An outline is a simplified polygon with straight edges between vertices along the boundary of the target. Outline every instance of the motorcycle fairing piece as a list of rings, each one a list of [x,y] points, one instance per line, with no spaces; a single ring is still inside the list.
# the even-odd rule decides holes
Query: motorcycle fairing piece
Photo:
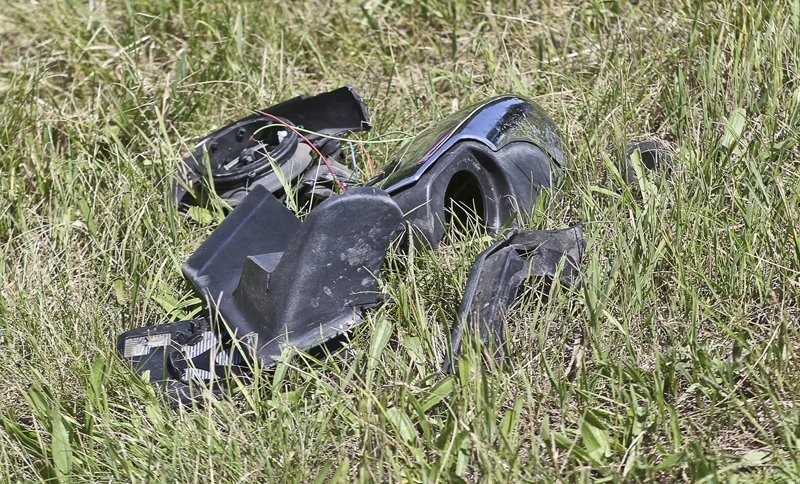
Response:
[[[446,372],[451,370],[461,350],[462,342],[466,333],[471,331],[477,334],[482,344],[498,352],[502,351],[505,340],[504,327],[506,314],[517,298],[525,281],[534,278],[544,282],[552,282],[557,276],[561,285],[568,287],[575,285],[578,279],[580,265],[585,247],[582,225],[578,224],[569,228],[557,230],[511,230],[500,240],[481,253],[476,259],[468,279],[464,295],[451,334],[451,358],[443,364]]]
[[[191,205],[201,204],[208,195],[202,181],[209,178],[218,196],[234,205],[242,200],[253,186],[260,185],[275,194],[284,188],[273,166],[278,166],[289,183],[309,171],[314,172],[313,153],[318,152],[325,156],[328,162],[335,164],[340,179],[345,180],[353,174],[337,162],[342,154],[338,141],[327,136],[342,136],[353,132],[369,130],[371,126],[366,108],[361,98],[350,85],[313,96],[300,96],[257,111],[253,114],[223,127],[201,140],[182,164],[181,182],[173,184],[172,200],[181,210]],[[296,128],[303,128],[302,137]]]
[[[361,311],[381,301],[376,279],[392,241],[398,238],[405,224],[415,235],[412,240],[435,247],[441,241],[451,206],[459,217],[473,209],[491,232],[515,222],[514,215],[530,213],[541,189],[552,186],[567,165],[566,153],[556,126],[536,104],[516,96],[501,96],[460,111],[416,137],[388,169],[361,188],[348,188],[343,195],[332,195],[314,208],[302,222],[274,195],[271,172],[239,167],[247,153],[234,143],[231,149],[218,147],[212,170],[223,185],[232,188],[224,194],[235,197],[250,191],[182,267],[184,274],[208,305],[208,317],[132,330],[120,336],[117,350],[141,373],[150,371],[150,378],[165,388],[174,402],[193,402],[193,382],[216,382],[219,391],[228,376],[247,373],[247,367],[256,361],[265,370],[272,367],[286,345],[308,350],[359,324]],[[270,109],[273,115],[324,131],[339,133],[357,129],[367,118],[360,101],[349,87],[301,101],[291,100]],[[321,121],[292,112],[285,105],[335,94],[358,102],[343,102],[344,121],[330,113]],[[222,140],[266,121],[253,115],[210,136],[202,146]],[[493,266],[494,256],[484,272],[475,273],[477,287],[490,287],[493,282],[510,295],[520,284],[514,279],[492,279],[487,270]],[[268,151],[264,158],[282,153],[282,144],[290,135],[287,130]],[[487,313],[487,324],[492,325],[497,316]],[[223,162],[231,157],[237,158],[232,166]]]
[[[308,349],[349,329],[359,319],[354,309],[372,306],[380,300],[374,275],[379,272],[388,249],[402,228],[402,214],[396,204],[385,192],[371,187],[355,188],[326,200],[301,222],[265,188],[257,187],[220,225],[187,261],[182,270],[199,294],[203,294],[214,312],[239,336],[253,334],[258,336],[257,354],[263,367],[271,367],[280,353],[281,347],[287,344],[303,349]]]
[[[526,217],[534,206],[540,190],[556,184],[566,166],[568,160],[565,147],[556,125],[538,105],[518,96],[507,95],[497,97],[464,109],[444,119],[416,137],[393,163],[368,184],[386,190],[397,202],[421,243],[436,247],[443,236],[451,204],[455,203],[455,216],[460,216],[459,211],[472,210],[492,233],[511,222],[516,222],[515,216]]]
[[[354,188],[324,201],[301,222],[263,186],[257,186],[223,221],[182,267],[184,274],[207,303],[212,324],[205,318],[128,331],[120,336],[117,349],[141,374],[149,370],[151,380],[160,382],[175,402],[192,402],[192,381],[225,379],[231,367],[257,361],[262,368],[274,367],[284,345],[308,350],[348,330],[360,321],[360,311],[381,301],[376,278],[390,245],[402,230],[402,212],[384,191],[372,187]]]

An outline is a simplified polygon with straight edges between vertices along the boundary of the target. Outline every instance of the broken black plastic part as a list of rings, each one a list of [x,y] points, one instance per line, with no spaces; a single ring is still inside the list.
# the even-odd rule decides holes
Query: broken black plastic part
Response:
[[[134,329],[123,333],[118,340],[118,353],[129,362],[137,373],[147,377],[149,381],[162,389],[173,404],[188,404],[197,400],[203,389],[210,389],[213,396],[220,396],[228,390],[227,386],[234,376],[246,378],[249,373],[250,365],[246,364],[247,341],[240,345],[234,345],[222,340],[205,317],[190,320]]]
[[[220,360],[204,356],[217,344],[217,353],[232,355],[223,362],[231,363],[233,356],[251,363],[256,359],[263,369],[273,368],[285,345],[308,350],[350,329],[361,321],[360,311],[382,300],[376,278],[390,245],[402,230],[402,213],[394,201],[383,191],[372,187],[354,188],[324,201],[301,222],[264,187],[257,186],[225,219],[188,260],[183,268],[184,274],[206,301],[210,318],[218,324],[191,333],[197,322],[181,322],[130,331],[121,336],[118,345],[120,353],[140,371],[149,370],[173,393],[186,390],[176,398],[183,402],[190,380],[220,379]],[[207,333],[218,336],[198,336],[205,345],[188,352],[189,334]],[[141,342],[144,337],[147,341],[184,343],[184,348],[165,345],[149,354],[144,349],[156,343]],[[154,359],[145,364],[141,359],[145,354]]]
[[[471,106],[446,118],[415,138],[394,162],[368,184],[385,189],[397,202],[415,232],[415,241],[436,247],[446,231],[447,211],[454,202],[473,211],[491,233],[509,224],[513,225],[530,214],[542,189],[556,185],[568,161],[563,141],[555,124],[537,104],[521,97],[505,95]]]
[[[360,189],[347,184],[350,171],[340,163],[341,149],[336,141],[310,134],[306,143],[289,128],[293,123],[324,134],[340,134],[369,127],[363,103],[350,87],[309,98],[297,98],[264,110],[281,121],[257,114],[221,129],[202,142],[185,165],[196,181],[210,177],[219,195],[239,204],[185,263],[184,274],[208,305],[207,318],[132,330],[119,337],[119,351],[140,373],[149,372],[176,402],[191,403],[200,382],[213,383],[212,388],[225,389],[228,376],[244,374],[255,363],[266,369],[272,367],[286,345],[308,351],[359,324],[361,311],[381,301],[376,279],[391,244],[407,224],[417,242],[436,247],[445,232],[449,214],[462,219],[474,210],[490,232],[518,222],[514,216],[531,214],[541,189],[556,186],[567,161],[565,148],[554,122],[533,102],[514,96],[498,97],[456,113],[417,137],[387,170]],[[528,273],[548,273],[558,247],[556,235],[546,240],[532,232],[518,231],[481,256],[472,274],[459,321],[473,319],[493,329]],[[299,180],[299,195],[320,201],[302,222],[274,195],[281,191],[273,163],[292,179]],[[312,167],[312,146],[327,156],[333,175],[319,161]],[[458,349],[464,324],[454,326],[454,348]],[[349,187],[343,195],[334,196],[333,185],[343,183]],[[176,194],[176,203],[193,202],[186,195]]]
[[[558,275],[558,280],[565,288],[574,285],[578,279],[582,255],[585,248],[582,225],[578,224],[566,229],[545,231],[516,229],[511,231],[502,239],[481,253],[475,261],[467,282],[465,292],[451,333],[451,356],[444,364],[444,370],[449,372],[461,351],[462,342],[467,331],[474,331],[484,345],[496,352],[501,352],[505,342],[504,326],[507,313],[516,299],[524,282],[532,278],[542,281],[552,282]]]
[[[515,142],[523,142],[538,147],[561,169],[567,165],[566,149],[557,126],[538,104],[519,96],[504,95],[470,106],[448,116],[421,133],[412,140],[401,154],[372,184],[383,188],[390,193],[395,193],[417,182],[454,146],[460,142],[468,140],[479,142],[496,152]],[[511,170],[518,170],[517,175],[529,180],[549,171],[549,165],[541,167],[534,163],[526,166],[519,160],[496,160],[491,161],[518,165]]]
[[[185,264],[184,272],[199,293],[204,295],[214,317],[224,321],[224,325],[211,326],[205,319],[172,323],[129,331],[120,336],[117,350],[141,374],[149,371],[151,380],[163,388],[173,402],[188,404],[197,400],[199,381],[216,382],[217,393],[226,388],[232,365],[246,366],[257,359],[265,369],[274,366],[283,346],[288,345],[307,350],[347,330],[360,321],[359,311],[381,300],[375,279],[390,244],[402,226],[402,214],[388,195],[372,188],[355,189],[344,195],[331,198],[319,206],[301,223],[270,193],[259,186],[234,210]]]
[[[359,311],[380,301],[376,278],[389,247],[402,228],[402,214],[394,201],[384,192],[373,187],[351,188],[345,194],[329,198],[312,211],[302,223],[268,191],[258,187],[226,218],[184,266],[184,273],[196,290],[206,298],[212,314],[218,314],[235,336],[255,334],[258,339],[257,353],[263,367],[270,368],[286,344],[305,350],[349,329],[360,321]]]
[[[212,133],[197,144],[191,154],[184,160],[182,181],[174,184],[172,195],[174,203],[183,210],[186,206],[201,204],[208,195],[203,180],[210,180],[216,195],[234,205],[243,199],[253,186],[262,186],[274,194],[283,189],[280,178],[275,172],[274,165],[278,166],[286,180],[293,181],[303,174],[312,164],[314,151],[319,151],[322,155],[336,159],[341,153],[338,141],[326,136],[341,136],[352,132],[368,130],[371,126],[366,108],[361,98],[351,86],[344,87],[314,96],[300,96],[270,107],[259,110],[254,114],[234,122]],[[297,134],[296,126],[315,133]]]
[[[625,164],[625,170],[626,182],[630,185],[636,185],[638,178],[633,163],[632,157],[638,150],[642,168],[648,171],[655,172],[666,172],[671,168],[672,160],[671,154],[665,143],[657,139],[649,139],[640,141],[629,143],[626,149]]]

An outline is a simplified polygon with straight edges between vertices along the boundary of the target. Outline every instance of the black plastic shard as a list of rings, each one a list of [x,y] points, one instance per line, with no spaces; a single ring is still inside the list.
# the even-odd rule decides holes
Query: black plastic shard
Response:
[[[125,332],[118,339],[118,352],[141,375],[147,375],[148,380],[160,387],[174,403],[188,403],[193,401],[202,389],[209,387],[214,394],[219,395],[226,389],[227,380],[232,376],[247,376],[247,367],[239,347],[223,343],[220,336],[214,331],[206,317],[190,320],[139,328]]]
[[[208,303],[211,319],[219,323],[211,326],[201,320],[174,323],[129,331],[120,336],[118,347],[121,355],[132,362],[139,373],[150,371],[152,380],[162,380],[174,399],[187,403],[191,380],[216,380],[226,368],[257,359],[262,368],[273,367],[284,346],[289,345],[306,351],[348,330],[361,321],[359,311],[381,301],[376,279],[389,247],[402,228],[402,212],[384,191],[370,187],[349,189],[346,194],[332,197],[320,204],[301,222],[265,188],[257,187],[225,219],[184,265],[184,274]]]
[[[262,186],[274,194],[282,190],[281,176],[290,182],[308,171],[314,172],[313,159],[315,152],[324,155],[331,164],[342,158],[339,141],[331,137],[370,129],[369,117],[363,101],[350,85],[313,96],[299,96],[272,106],[258,110],[253,114],[220,128],[197,143],[193,151],[183,162],[181,182],[174,184],[172,198],[181,210],[190,205],[201,204],[208,195],[203,179],[210,179],[215,192],[223,199],[234,205],[243,199],[253,186]],[[275,170],[280,169],[281,177]]]
[[[463,339],[467,331],[476,331],[482,343],[496,350],[502,350],[505,338],[504,332],[505,316],[516,298],[523,283],[531,278],[552,282],[558,274],[559,283],[567,287],[574,285],[578,278],[581,260],[585,245],[582,226],[578,224],[566,229],[545,231],[516,229],[511,231],[502,239],[481,253],[476,260],[469,276],[464,294],[451,335],[452,358],[445,362],[445,370],[449,371],[460,352]]]
[[[360,188],[354,187],[355,149],[346,158],[338,136],[370,127],[364,104],[352,88],[346,87],[311,97],[298,97],[256,112],[209,135],[183,163],[184,183],[177,183],[172,196],[179,207],[202,203],[212,190],[235,207],[182,267],[185,276],[207,303],[205,317],[131,330],[119,336],[118,351],[141,374],[147,373],[176,402],[195,402],[201,389],[223,392],[238,378],[251,376],[254,364],[269,370],[287,346],[308,351],[359,324],[362,310],[383,300],[376,279],[392,242],[408,227],[404,242],[436,248],[451,222],[476,215],[490,234],[515,225],[532,213],[541,190],[557,187],[569,160],[556,125],[536,103],[513,94],[495,97],[452,114],[415,137],[384,170]],[[457,355],[463,335],[474,327],[489,346],[503,339],[502,324],[506,312],[527,278],[553,278],[561,266],[560,279],[565,286],[573,283],[583,249],[582,230],[579,226],[559,232],[514,230],[477,258],[453,332],[453,351]],[[290,184],[300,205],[311,210],[302,222],[285,206]]]
[[[205,296],[212,314],[217,314],[237,336],[254,335],[258,337],[257,354],[263,367],[271,367],[286,343],[305,350],[349,329],[359,321],[356,310],[373,305],[380,301],[375,275],[379,272],[390,244],[402,227],[402,214],[393,200],[383,191],[372,188],[352,188],[345,194],[329,198],[310,213],[302,223],[296,220],[289,210],[263,188],[253,191],[220,225],[184,266],[184,273],[199,293]]]

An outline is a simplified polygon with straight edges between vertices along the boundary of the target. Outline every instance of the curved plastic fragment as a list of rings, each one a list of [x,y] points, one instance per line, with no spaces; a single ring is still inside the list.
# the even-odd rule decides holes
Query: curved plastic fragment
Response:
[[[672,156],[668,146],[662,141],[658,139],[648,139],[629,143],[626,149],[625,164],[625,172],[626,182],[630,185],[635,186],[638,181],[638,177],[636,169],[633,159],[638,151],[638,160],[642,169],[652,172],[669,172],[672,164]]]
[[[518,216],[523,218],[531,213],[541,190],[557,184],[568,161],[564,143],[555,124],[537,104],[522,97],[507,95],[494,98],[454,113],[416,137],[391,165],[367,184],[385,189],[397,202],[414,231],[414,241],[424,245],[437,246],[445,233],[449,210],[453,204],[463,206],[465,210],[474,211],[485,227],[492,233],[507,225],[518,226]]]
[[[506,314],[514,302],[523,283],[532,277],[542,282],[552,282],[558,275],[558,281],[567,288],[574,285],[578,279],[581,260],[585,247],[582,225],[578,224],[567,229],[543,231],[535,230],[514,230],[480,254],[473,265],[451,335],[451,345],[452,357],[445,362],[445,370],[449,371],[460,352],[465,334],[471,331],[478,335],[482,343],[496,351],[502,351],[505,339],[504,327]]]

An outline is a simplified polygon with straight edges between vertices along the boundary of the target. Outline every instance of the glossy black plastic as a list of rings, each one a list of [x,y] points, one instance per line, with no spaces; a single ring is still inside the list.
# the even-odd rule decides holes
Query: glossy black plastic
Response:
[[[406,225],[413,233],[407,240],[436,247],[451,217],[467,217],[474,210],[490,232],[515,223],[531,213],[541,190],[556,185],[567,163],[565,148],[554,122],[534,103],[518,96],[501,96],[457,112],[415,138],[385,171],[360,188],[348,188],[342,195],[318,192],[322,201],[301,221],[275,196],[277,180],[269,158],[296,179],[310,165],[312,147],[332,155],[339,146],[321,136],[304,141],[290,127],[298,124],[323,134],[340,134],[369,126],[362,102],[349,87],[310,98],[297,98],[266,109],[281,121],[277,127],[262,115],[253,115],[218,131],[203,141],[185,165],[197,177],[210,174],[216,189],[238,204],[182,267],[185,275],[209,307],[206,318],[132,330],[119,336],[119,351],[141,373],[149,371],[168,391],[175,402],[192,402],[192,381],[223,382],[227,372],[237,373],[242,364],[258,362],[262,368],[272,367],[286,345],[306,351],[359,324],[361,311],[381,301],[377,278],[388,249]],[[452,338],[457,351],[465,322],[471,319],[484,326],[481,335],[490,335],[527,274],[551,274],[558,260],[548,248],[563,236],[515,232],[477,260]]]
[[[416,239],[427,245],[436,246],[444,234],[448,211],[455,204],[474,210],[489,230],[494,231],[529,215],[541,190],[557,183],[567,163],[566,150],[556,125],[536,103],[518,96],[500,96],[464,109],[444,119],[415,138],[385,170],[367,184],[384,189],[393,196],[404,213],[406,219],[415,230]]]
[[[394,161],[370,184],[382,188],[392,195],[416,183],[457,144],[464,141],[475,141],[497,153],[511,143],[522,142],[535,146],[545,152],[558,168],[564,168],[567,162],[566,150],[558,128],[542,108],[533,102],[518,96],[504,95],[470,106],[448,116],[427,129],[411,141]],[[522,168],[520,174],[524,177],[529,177],[529,171],[535,172],[540,167],[532,166],[527,170]],[[502,166],[510,163],[506,160],[498,160]]]

